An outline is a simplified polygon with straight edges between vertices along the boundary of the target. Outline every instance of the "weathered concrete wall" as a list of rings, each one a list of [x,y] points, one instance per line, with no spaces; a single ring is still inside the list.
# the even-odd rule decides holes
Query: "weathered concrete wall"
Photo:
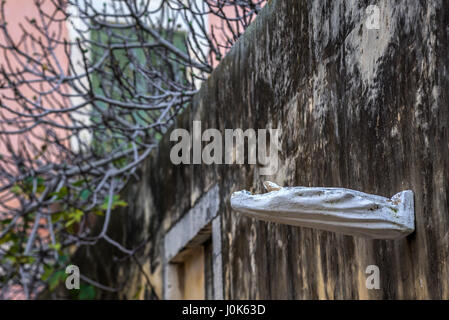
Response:
[[[129,185],[126,194],[130,207],[116,214],[118,221],[115,238],[131,247],[147,236],[152,239],[144,250],[151,258],[142,261],[160,296],[163,234],[215,183],[220,187],[220,209],[222,228],[224,298],[301,299],[380,299],[449,298],[449,219],[448,215],[449,163],[448,123],[449,119],[449,28],[449,3],[444,1],[380,1],[380,30],[368,30],[365,26],[365,9],[372,1],[322,1],[276,0],[269,4],[206,82],[191,107],[179,117],[176,127],[191,129],[193,120],[202,120],[203,129],[208,128],[281,128],[280,170],[273,176],[261,177],[257,165],[172,165],[169,156],[172,143],[167,135],[152,156],[141,169],[142,179]],[[244,189],[261,192],[263,180],[271,180],[281,185],[323,186],[344,187],[389,197],[402,190],[411,189],[415,194],[416,232],[405,239],[396,241],[373,241],[326,232],[255,221],[230,210],[229,197],[233,191]],[[127,276],[138,278],[135,264],[108,271],[96,270],[99,280],[112,285]],[[367,290],[365,268],[372,263],[380,267],[381,290]],[[129,298],[137,288],[137,279],[122,292]],[[90,255],[99,249],[90,248]]]

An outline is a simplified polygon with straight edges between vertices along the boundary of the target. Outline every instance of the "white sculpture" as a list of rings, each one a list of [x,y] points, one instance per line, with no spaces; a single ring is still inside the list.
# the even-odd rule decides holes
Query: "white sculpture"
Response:
[[[390,199],[383,197],[343,188],[297,187],[281,187],[272,182],[266,181],[264,185],[268,192],[264,194],[252,194],[246,190],[233,193],[231,197],[231,206],[235,210],[257,219],[291,225],[315,228],[330,231],[357,236],[362,236],[374,239],[398,239],[406,236],[414,231],[414,206],[413,191],[407,190],[396,194]]]

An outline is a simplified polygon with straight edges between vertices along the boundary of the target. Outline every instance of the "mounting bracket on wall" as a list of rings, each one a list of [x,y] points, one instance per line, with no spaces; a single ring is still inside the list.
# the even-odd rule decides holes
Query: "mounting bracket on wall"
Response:
[[[298,187],[281,187],[272,182],[267,181],[263,184],[268,192],[263,194],[252,194],[246,190],[234,192],[231,197],[231,205],[233,209],[254,218],[262,220],[297,226],[315,228],[350,235],[367,237],[373,239],[397,239],[405,237],[414,231],[414,196],[412,190],[405,190],[394,195],[391,199],[344,188]]]

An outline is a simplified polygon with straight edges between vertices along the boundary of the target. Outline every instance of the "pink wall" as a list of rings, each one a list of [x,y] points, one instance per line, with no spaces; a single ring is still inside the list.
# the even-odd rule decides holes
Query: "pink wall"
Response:
[[[235,24],[231,23],[230,25],[224,24],[221,18],[218,15],[212,14],[209,17],[209,24],[210,30],[214,29],[216,32],[215,36],[219,42],[226,44],[226,38],[225,33],[228,37],[232,37],[232,33],[230,30],[232,27],[235,31]],[[223,10],[227,17],[236,17],[235,9],[231,7],[227,6]],[[215,53],[212,53],[212,64],[215,68],[220,62],[215,57]],[[220,52],[223,58],[226,53],[226,48],[220,48]],[[223,29],[225,34],[220,34]],[[242,32],[242,30],[239,31]]]
[[[35,19],[37,24],[41,25],[40,19],[37,8],[31,0],[15,0],[13,1],[7,1],[5,7],[5,18],[7,22],[7,29],[13,41],[18,43],[24,33],[20,26],[21,25],[28,33],[37,38],[43,38],[29,22],[27,22],[25,18]],[[37,67],[30,64],[25,57],[19,57],[12,54],[6,49],[0,49],[0,65],[8,71],[24,70],[25,67]],[[40,58],[45,68],[57,70],[57,66],[49,53],[39,48],[29,48],[28,53],[36,58]],[[64,51],[63,45],[56,45],[54,53],[63,70],[67,71],[68,60]],[[31,154],[35,154],[39,152],[30,147],[30,143],[20,143],[19,135],[9,137],[14,141],[13,146],[15,150],[22,150],[26,147]],[[66,36],[67,32],[64,21],[60,23],[54,23],[48,26],[51,34],[53,32],[57,34],[62,30],[61,39]],[[38,95],[30,88],[25,85],[18,86],[18,88],[22,94],[31,100]],[[3,104],[15,110],[22,110],[19,104],[3,98]],[[45,1],[42,6],[42,10],[47,13],[53,13],[53,4],[49,1]],[[13,91],[8,89],[0,89],[1,96],[14,97]],[[50,89],[49,85],[36,84],[32,86],[40,91]],[[6,147],[4,141],[0,141],[0,154],[7,154]],[[0,43],[5,44],[9,44],[3,33],[4,32],[0,31]],[[39,79],[29,72],[24,73],[24,79]],[[44,134],[40,128],[35,128],[32,132],[40,137]],[[38,148],[44,143],[30,137],[32,144],[36,144]],[[1,108],[5,116],[18,117],[3,108]],[[41,99],[50,98],[50,95],[41,95]],[[60,103],[64,103],[61,97],[55,97]],[[49,104],[44,100],[42,104],[46,108]],[[23,44],[18,48],[26,48]],[[61,12],[56,17],[62,17]],[[47,44],[44,38],[43,43]],[[7,127],[10,130],[15,128]],[[43,68],[42,65],[37,68]]]
[[[24,34],[23,28],[28,33],[34,37],[41,38],[44,44],[48,45],[45,39],[25,18],[35,19],[37,24],[41,26],[41,21],[36,7],[34,1],[26,0],[15,0],[13,1],[7,1],[5,5],[5,19],[7,23],[6,27],[10,35],[13,42],[18,44]],[[12,54],[7,48],[0,48],[0,66],[4,68],[8,72],[24,71],[24,78],[28,80],[33,79],[38,79],[38,77],[24,70],[26,67],[31,68],[37,68],[40,73],[42,68],[57,69],[55,61],[50,54],[39,48],[30,48],[30,42],[27,42],[29,49],[27,52],[35,58],[41,60],[43,65],[38,66],[30,64],[27,60],[27,58]],[[31,155],[35,156],[42,152],[40,149],[44,142],[40,141],[31,134],[42,137],[45,136],[42,127],[37,127],[26,134],[30,141],[28,142],[24,141],[25,135],[9,135],[7,136],[12,143],[13,149],[17,152],[27,150]],[[10,89],[0,89],[0,96],[4,105],[16,111],[23,110],[19,103],[7,99],[7,97],[14,98],[14,92]],[[64,50],[63,45],[58,45],[52,44],[56,47],[54,53],[63,70],[66,71],[68,66],[68,60]],[[51,33],[57,34],[61,31],[61,39],[67,35],[66,24],[64,22],[50,24],[48,27]],[[30,100],[39,96],[31,88],[26,85],[20,85],[18,88],[20,92]],[[2,134],[0,138],[0,154],[9,155],[4,139],[6,135]],[[50,1],[43,1],[42,10],[47,13],[53,13],[54,7]],[[3,114],[0,120],[4,120],[4,117],[12,118],[18,117],[4,108],[0,107]],[[3,45],[10,45],[2,30],[0,30],[0,43]],[[40,91],[49,89],[50,85],[40,84],[36,84],[32,87]],[[43,100],[42,106],[48,107],[49,103],[44,99],[49,99],[51,95],[40,95]],[[17,128],[6,125],[3,129],[10,130],[17,130]],[[64,103],[63,99],[59,96],[54,96],[55,100]],[[49,154],[55,151],[48,148],[46,152]],[[54,130],[59,135],[64,133],[60,130]],[[56,116],[49,116],[49,119],[56,120]],[[19,48],[24,49],[26,45],[22,43]],[[62,13],[58,13],[55,17],[62,17]],[[12,167],[8,170],[14,171],[16,169]],[[14,83],[19,80],[13,78]],[[37,149],[33,148],[32,145],[36,145]],[[63,121],[60,118],[56,121]]]

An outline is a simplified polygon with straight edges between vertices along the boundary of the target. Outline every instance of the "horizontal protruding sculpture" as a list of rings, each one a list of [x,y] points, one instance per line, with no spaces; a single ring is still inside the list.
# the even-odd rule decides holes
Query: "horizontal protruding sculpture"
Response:
[[[266,181],[264,185],[268,192],[263,194],[252,194],[246,190],[233,193],[231,197],[231,206],[235,210],[257,219],[291,225],[314,228],[350,235],[367,237],[374,239],[398,239],[408,235],[414,231],[414,206],[413,191],[407,190],[396,194],[391,199],[344,188],[298,187],[281,187],[272,182]]]

